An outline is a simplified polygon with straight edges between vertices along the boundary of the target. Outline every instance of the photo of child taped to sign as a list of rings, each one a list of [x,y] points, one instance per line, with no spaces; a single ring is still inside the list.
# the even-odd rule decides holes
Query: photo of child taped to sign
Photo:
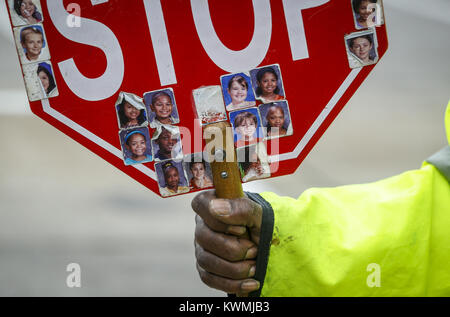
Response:
[[[38,23],[43,21],[43,19],[40,1],[38,0],[8,0],[9,9],[11,16],[12,23],[14,26],[18,26]]]
[[[124,130],[119,133],[121,143],[123,152],[124,160],[125,165],[131,165],[145,163],[153,161],[152,152],[150,142],[150,137],[148,129],[149,128],[143,127],[130,130]]]
[[[221,77],[222,89],[227,111],[237,110],[250,107],[255,106],[256,102],[253,91],[251,80],[248,74],[242,73],[238,73],[236,74],[226,75]]]
[[[178,127],[174,126],[166,125],[162,125],[157,128],[155,133],[152,138],[152,142],[154,157],[155,161],[161,161],[169,159],[182,159],[183,157],[181,139],[180,131]]]
[[[357,29],[362,29],[377,26],[384,24],[383,4],[381,0],[350,0],[352,4],[353,12],[354,13],[355,25]]]
[[[58,96],[58,91],[51,63],[47,60],[46,62],[23,65],[24,79],[29,101],[35,101],[50,98]]]
[[[43,26],[40,23],[35,25],[27,26],[20,28],[15,29],[14,32],[17,50],[22,64],[27,64],[40,61],[49,60],[50,56]]]
[[[262,136],[261,121],[259,117],[259,113],[257,108],[251,108],[243,110],[230,113],[230,120],[233,127],[235,145],[237,148],[256,143],[262,140]]]
[[[284,91],[280,68],[279,65],[271,65],[251,70],[250,73],[252,80],[253,87],[255,88],[255,92],[256,98],[260,99],[264,103],[268,103],[281,100],[286,99]]]
[[[144,93],[144,101],[148,111],[149,117],[150,127],[155,128],[162,124],[176,124],[180,122],[176,103],[173,91],[170,87],[167,89],[160,90]]]
[[[155,164],[155,170],[158,177],[158,181],[160,192],[163,197],[166,197],[189,192],[189,188],[183,167],[183,160],[167,160],[162,162]]]
[[[267,104],[263,104],[258,107],[261,116],[263,129],[266,139],[270,139],[275,138],[292,135],[293,131],[291,119],[288,105],[287,101],[281,101]]]
[[[347,54],[350,68],[358,68],[374,64],[378,61],[378,57],[376,33],[372,30],[365,31],[358,32],[345,36],[345,41],[347,49]]]
[[[141,126],[146,126],[148,123],[146,109],[142,99],[134,94],[125,92],[120,92],[117,100],[115,106],[116,111],[119,125],[119,129],[126,129],[133,128]]]
[[[266,148],[264,143],[259,143],[241,148],[238,148],[236,152],[240,170],[242,182],[248,182],[254,180],[267,178],[271,176],[269,161]]]
[[[213,178],[211,168],[209,163],[205,159],[203,153],[195,153],[190,155],[186,155],[184,159],[184,166],[187,176],[189,180],[189,187],[194,190],[203,189],[208,188],[213,186]]]

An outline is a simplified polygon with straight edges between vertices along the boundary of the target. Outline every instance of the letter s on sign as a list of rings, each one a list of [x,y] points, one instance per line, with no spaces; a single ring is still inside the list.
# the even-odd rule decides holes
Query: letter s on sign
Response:
[[[69,27],[66,22],[69,14],[64,7],[63,0],[46,1],[51,20],[59,32],[65,37],[75,42],[88,45],[95,46],[103,51],[107,60],[107,66],[105,72],[100,77],[91,79],[81,74],[72,58],[58,63],[60,70],[65,81],[74,94],[83,99],[90,101],[96,101],[108,98],[114,94],[120,87],[122,83],[124,75],[124,63],[122,51],[119,43],[115,35],[108,27],[101,23],[90,19],[81,18],[81,26],[74,28]]]

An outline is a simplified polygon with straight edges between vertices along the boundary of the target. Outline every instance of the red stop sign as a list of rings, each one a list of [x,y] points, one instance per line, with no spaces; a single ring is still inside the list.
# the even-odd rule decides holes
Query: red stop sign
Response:
[[[178,160],[185,156],[203,151],[201,125],[194,107],[197,88],[208,86],[223,86],[223,105],[233,109],[232,74],[244,74],[247,81],[245,105],[228,112],[221,119],[230,121],[235,128],[238,112],[247,112],[257,116],[255,142],[263,143],[268,159],[264,177],[275,177],[293,173],[362,82],[387,50],[387,40],[381,0],[374,4],[368,17],[352,6],[352,0],[206,0],[78,1],[78,5],[60,0],[44,1],[33,0],[35,6],[32,17],[14,8],[13,1],[7,0],[29,97],[31,109],[34,113],[158,194],[169,195],[163,188],[171,182],[165,172],[172,166],[178,167],[180,190],[174,194],[196,191],[199,187],[189,182],[196,172]],[[128,100],[132,106],[134,94],[135,109],[144,104],[145,122],[138,123],[138,128],[121,126],[118,110],[118,101]],[[163,129],[159,125],[150,125],[158,116],[157,103],[163,104],[166,99],[173,103],[169,126],[175,130]],[[181,133],[176,157],[164,157],[163,150],[166,145],[154,138],[164,136],[166,130],[173,134]],[[266,128],[278,117],[283,117],[277,137],[271,137]],[[47,69],[55,84],[52,91],[42,71],[42,67]],[[32,40],[37,40],[40,51],[33,56]],[[275,89],[262,82],[275,77]],[[265,73],[258,78],[258,70],[272,68],[274,72]],[[244,136],[236,132],[236,147],[247,145],[238,143]],[[264,98],[276,90],[277,99]],[[126,160],[148,155],[148,159]],[[140,140],[146,145],[132,145]],[[236,93],[233,98],[244,98]],[[206,181],[204,188],[212,186]]]

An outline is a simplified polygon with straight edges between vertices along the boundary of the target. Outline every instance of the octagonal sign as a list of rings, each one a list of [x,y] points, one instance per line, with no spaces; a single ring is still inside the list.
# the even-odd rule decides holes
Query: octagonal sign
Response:
[[[294,172],[352,95],[385,53],[388,45],[384,19],[382,1],[318,0],[82,0],[72,2],[59,0],[6,0],[31,109],[37,115],[159,195],[166,197],[213,187],[211,169],[203,154],[205,146],[201,129],[215,122],[225,121],[231,124],[242,182],[290,174]]]

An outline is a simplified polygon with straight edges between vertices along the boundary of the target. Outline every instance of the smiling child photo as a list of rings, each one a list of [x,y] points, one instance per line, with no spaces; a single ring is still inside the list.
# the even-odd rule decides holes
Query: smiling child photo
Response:
[[[358,29],[363,29],[381,25],[384,24],[384,18],[383,5],[382,0],[350,0],[352,3],[353,15],[354,13],[355,27]]]
[[[147,108],[149,118],[150,126],[154,128],[161,124],[176,124],[180,122],[176,103],[173,91],[170,87],[169,89],[165,89],[144,93],[144,102]]]
[[[150,137],[149,133],[148,128],[136,128],[131,130],[124,130],[119,133],[121,143],[123,152],[125,165],[131,165],[149,162],[153,161],[152,160],[152,152],[150,142]]]
[[[268,139],[286,136],[292,135],[293,131],[289,109],[287,101],[280,101],[267,104],[263,104],[258,107],[261,117],[262,121],[262,125],[264,129],[265,133],[265,137]]]
[[[250,107],[255,106],[256,102],[253,92],[253,89],[249,75],[244,73],[238,73],[236,74],[226,75],[221,77],[222,90],[227,111],[237,110]]]
[[[45,33],[42,24],[37,24],[35,25],[27,26],[20,28],[14,29],[14,34],[17,48],[20,60],[22,64],[27,64],[40,61],[49,60],[50,56],[47,43],[46,42]]]
[[[247,145],[256,143],[262,140],[261,122],[259,117],[259,113],[257,108],[251,108],[243,110],[230,113],[230,120],[233,128],[235,145],[238,148]]]
[[[41,5],[39,0],[8,0],[9,9],[11,16],[12,23],[14,26],[18,26],[38,23],[43,21]]]
[[[193,153],[195,154],[186,155],[184,159],[184,166],[187,176],[189,180],[189,187],[194,190],[207,188],[213,186],[213,180],[212,171],[209,163],[204,159],[204,153]]]
[[[350,68],[357,68],[373,64],[377,62],[378,60],[376,33],[372,30],[367,30],[353,33],[345,36],[345,41],[346,45],[349,64]]]
[[[115,105],[119,126],[120,129],[127,129],[136,127],[141,126],[146,126],[148,122],[147,119],[146,108],[141,98],[131,93],[124,92],[120,92],[117,100]]]
[[[257,99],[260,99],[263,103],[267,103],[286,99],[279,65],[276,64],[254,69],[250,71],[253,86],[255,91],[255,95]]]

